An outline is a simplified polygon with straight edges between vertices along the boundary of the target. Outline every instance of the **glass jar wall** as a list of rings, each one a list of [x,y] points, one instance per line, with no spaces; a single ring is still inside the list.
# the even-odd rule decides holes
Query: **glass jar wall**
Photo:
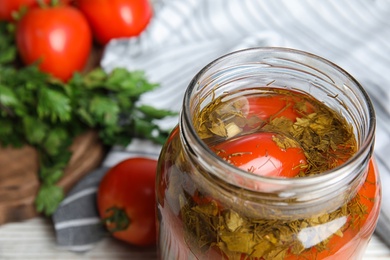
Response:
[[[380,183],[372,154],[375,132],[375,117],[372,105],[365,91],[355,79],[336,65],[315,55],[291,49],[277,48],[255,48],[232,53],[215,60],[199,72],[191,82],[186,92],[178,126],[174,130],[163,148],[160,156],[157,177],[157,202],[159,257],[163,259],[360,259],[375,228],[378,217],[380,204]]]

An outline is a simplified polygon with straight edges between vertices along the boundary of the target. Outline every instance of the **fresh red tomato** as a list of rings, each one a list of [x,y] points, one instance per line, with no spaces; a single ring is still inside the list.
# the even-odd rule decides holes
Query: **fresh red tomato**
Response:
[[[87,21],[81,12],[75,8],[70,6],[56,6],[58,7],[34,8],[28,11],[17,24],[16,35],[16,42],[21,57],[25,64],[31,64],[35,62],[39,62],[39,68],[43,71],[49,73],[58,78],[64,81],[68,80],[74,72],[81,71],[84,67],[88,59],[92,44],[92,35]]]
[[[77,0],[76,4],[80,10],[84,13],[88,20],[93,31],[94,36],[100,44],[104,45],[112,39],[118,38],[138,36],[146,27],[150,22],[152,15],[152,6],[148,0]]]
[[[211,148],[222,158],[229,163],[239,168],[255,174],[270,177],[295,177],[300,171],[304,170],[304,166],[307,164],[305,156],[302,149],[298,147],[281,148],[277,143],[274,138],[283,138],[274,133],[261,132],[239,137],[221,143]]]
[[[156,226],[155,207],[156,203],[155,192],[155,175],[157,167],[157,161],[145,158],[130,158],[121,162],[109,170],[102,180],[99,186],[97,200],[99,212],[101,217],[105,222],[108,229],[114,237],[134,245],[143,246],[154,245],[156,242]]]
[[[36,0],[1,0],[0,3],[0,20],[5,20],[10,22],[13,21],[12,13],[15,12],[19,11],[23,6],[29,8],[38,6],[38,1]],[[68,4],[72,1],[70,0],[60,0],[61,4]],[[43,1],[45,4],[49,4],[50,0],[45,0]]]

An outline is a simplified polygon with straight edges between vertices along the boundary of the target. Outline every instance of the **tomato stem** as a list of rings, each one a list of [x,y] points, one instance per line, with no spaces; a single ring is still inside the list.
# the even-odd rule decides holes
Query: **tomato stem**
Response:
[[[59,4],[59,0],[51,0],[50,3],[50,4],[52,7],[60,5]]]
[[[113,206],[113,207],[107,209],[105,213],[108,213],[112,212],[113,213],[109,216],[103,219],[103,221],[106,225],[111,233],[115,233],[114,232],[126,230],[130,223],[131,222],[124,209]],[[115,224],[111,227],[109,227],[113,224]]]
[[[37,2],[40,8],[46,8],[47,6],[47,4],[42,0],[37,0]]]
[[[47,3],[43,0],[37,0],[37,2],[39,6],[39,7],[43,8],[54,7],[59,5],[60,3],[60,1],[58,0],[50,0],[49,3]]]

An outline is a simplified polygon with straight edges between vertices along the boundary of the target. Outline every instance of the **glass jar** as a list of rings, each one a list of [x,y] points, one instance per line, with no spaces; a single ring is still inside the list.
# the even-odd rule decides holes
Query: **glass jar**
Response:
[[[375,117],[373,107],[364,89],[352,76],[334,64],[320,57],[297,50],[281,48],[255,48],[238,51],[221,57],[207,65],[194,77],[186,91],[178,126],[174,129],[161,152],[156,180],[159,259],[361,259],[365,249],[374,231],[379,214],[381,195],[379,177],[372,156],[375,132]],[[244,162],[247,155],[255,167]]]

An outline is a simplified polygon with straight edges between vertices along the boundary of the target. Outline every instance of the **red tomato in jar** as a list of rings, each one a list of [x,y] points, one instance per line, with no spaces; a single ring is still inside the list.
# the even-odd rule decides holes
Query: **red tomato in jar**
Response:
[[[38,6],[38,1],[36,0],[1,0],[0,3],[0,20],[10,21],[9,22],[13,21],[12,13],[15,12],[19,11],[23,6],[29,8]],[[60,0],[61,4],[68,4],[72,1],[70,0]],[[49,4],[50,0],[44,0],[43,2],[47,4]]]
[[[80,10],[84,13],[88,20],[92,29],[94,35],[96,39],[100,44],[104,45],[110,41],[111,39],[137,36],[146,28],[150,21],[152,16],[152,6],[148,0],[77,0],[76,4]]]
[[[109,170],[102,180],[99,186],[97,198],[98,210],[108,229],[114,237],[134,245],[143,246],[154,245],[156,242],[156,225],[155,208],[156,204],[155,191],[155,177],[157,166],[157,161],[145,158],[130,158],[121,162]]]
[[[241,169],[258,175],[270,177],[282,177],[286,178],[295,176],[305,169],[305,165],[307,165],[306,158],[303,151],[300,147],[291,147],[283,148],[278,145],[274,138],[284,138],[274,133],[263,132],[256,133],[231,139],[210,148],[217,153],[216,154],[227,162]]]
[[[269,96],[255,96],[247,98],[248,104],[248,109],[247,118],[255,116],[263,120],[266,120],[270,118],[285,117],[295,122],[297,117],[301,117],[302,112],[308,114],[313,111],[313,107],[307,102],[303,103],[306,105],[299,108],[296,108],[297,104],[304,102],[300,99],[295,97],[283,95],[273,95]],[[300,112],[299,109],[304,109]]]
[[[92,36],[90,28],[87,21],[80,11],[73,7],[69,6],[55,6],[57,7],[38,8],[34,8],[28,11],[17,24],[16,35],[16,41],[18,50],[22,59],[25,64],[31,64],[37,61],[41,70],[54,76],[64,81],[68,80],[76,71],[81,71],[84,67],[88,59],[92,44]]]

